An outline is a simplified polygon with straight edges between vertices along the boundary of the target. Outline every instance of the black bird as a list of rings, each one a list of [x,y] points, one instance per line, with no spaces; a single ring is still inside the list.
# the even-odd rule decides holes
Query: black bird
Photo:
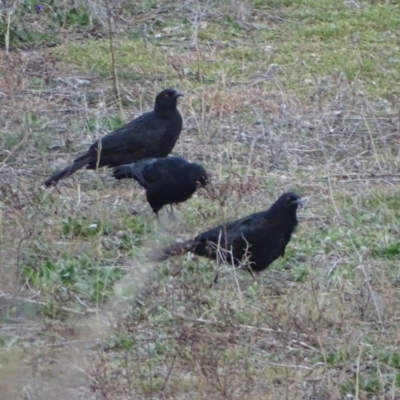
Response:
[[[55,184],[60,180],[72,174],[79,169],[86,166],[87,169],[95,169],[106,166],[111,167],[115,167],[144,159],[150,157],[166,157],[172,150],[179,137],[182,127],[182,118],[177,108],[177,100],[182,94],[173,89],[165,89],[159,93],[156,97],[153,111],[144,114],[118,129],[106,135],[92,144],[87,152],[75,159],[71,165],[47,179],[43,184],[47,187]]]
[[[164,205],[170,204],[172,209],[172,204],[184,202],[192,196],[198,187],[206,187],[208,180],[207,172],[202,166],[195,163],[190,163],[184,159],[179,157],[167,157],[163,158],[150,158],[142,160],[136,163],[129,164],[118,167],[112,172],[116,179],[132,178],[138,182],[142,187],[146,189],[146,196],[149,203],[154,212],[157,216],[159,211]]]
[[[265,269],[274,261],[285,254],[285,249],[298,223],[296,213],[298,206],[302,204],[300,197],[294,193],[289,192],[281,195],[279,199],[266,211],[259,212],[229,223],[211,229],[198,235],[192,240],[174,244],[163,249],[161,254],[155,257],[158,262],[186,251],[202,256],[236,265],[248,270],[254,279],[253,272],[259,272]],[[218,274],[214,280],[216,284]]]

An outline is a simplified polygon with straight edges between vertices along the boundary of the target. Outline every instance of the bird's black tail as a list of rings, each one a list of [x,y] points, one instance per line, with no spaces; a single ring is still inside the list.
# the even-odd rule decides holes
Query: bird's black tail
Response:
[[[159,262],[191,250],[194,244],[193,240],[189,240],[187,241],[173,244],[169,246],[165,247],[159,251],[154,253],[149,256],[149,259],[152,261]]]
[[[74,161],[74,163],[70,165],[61,171],[53,175],[44,182],[44,185],[47,187],[54,185],[60,180],[71,175],[79,169],[87,165],[90,160],[86,157],[84,158],[80,157],[80,158]]]
[[[113,170],[113,174],[114,178],[119,180],[124,179],[134,179],[135,177],[133,173],[132,167],[132,164],[126,164],[116,168]]]
[[[133,179],[139,183],[142,187],[146,187],[147,183],[143,175],[144,170],[156,162],[159,158],[146,158],[137,162],[123,165],[119,166],[113,170],[113,177],[119,180],[122,179]]]

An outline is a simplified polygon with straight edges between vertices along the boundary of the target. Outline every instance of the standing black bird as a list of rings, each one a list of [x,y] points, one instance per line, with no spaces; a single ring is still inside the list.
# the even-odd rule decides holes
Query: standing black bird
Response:
[[[156,97],[153,111],[145,113],[122,127],[106,135],[92,144],[87,152],[74,160],[73,164],[61,171],[53,175],[43,183],[47,187],[56,184],[59,180],[68,176],[84,166],[88,169],[96,169],[104,166],[115,167],[144,159],[150,157],[166,157],[172,150],[179,137],[182,127],[182,118],[177,108],[177,100],[182,94],[173,89],[167,89],[160,92]]]
[[[184,159],[179,157],[166,157],[164,158],[150,158],[142,160],[136,163],[124,165],[119,167],[114,170],[113,174],[116,179],[132,178],[138,182],[142,187],[146,189],[146,196],[149,203],[154,212],[158,215],[159,210],[165,205],[170,204],[172,210],[172,204],[184,202],[192,196],[198,187],[205,187],[208,180],[207,171],[201,166],[194,163],[190,163]]]
[[[156,257],[157,262],[187,251],[202,256],[243,267],[248,270],[254,278],[253,272],[259,272],[265,269],[274,261],[285,254],[285,249],[298,223],[296,213],[298,206],[302,204],[300,197],[294,193],[284,193],[267,211],[258,212],[238,220],[216,227],[198,235],[194,239],[181,243],[177,243],[163,249],[161,254]],[[214,282],[218,279],[216,275]]]

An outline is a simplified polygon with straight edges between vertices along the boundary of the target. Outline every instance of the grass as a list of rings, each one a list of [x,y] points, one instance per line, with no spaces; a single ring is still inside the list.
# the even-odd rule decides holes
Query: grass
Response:
[[[153,24],[153,31],[145,42],[139,35],[133,38],[120,34],[117,39],[116,53],[119,60],[118,69],[122,77],[134,81],[158,77],[168,82],[174,75],[191,81],[200,80],[202,84],[211,85],[220,81],[220,74],[233,83],[246,76],[250,82],[263,71],[267,78],[269,66],[274,64],[280,67],[278,75],[271,81],[266,79],[258,84],[268,90],[277,86],[286,91],[293,90],[306,95],[322,79],[328,80],[324,86],[336,85],[339,79],[350,85],[357,81],[357,89],[369,97],[388,96],[392,90],[390,83],[399,79],[396,67],[398,61],[396,57],[397,37],[395,33],[400,21],[399,6],[367,5],[353,9],[347,5],[328,1],[321,5],[317,2],[304,2],[287,4],[288,8],[271,10],[279,15],[278,21],[271,17],[269,10],[261,11],[256,23],[242,25],[230,17],[222,18],[222,22],[213,18],[205,24],[199,24],[196,44],[199,55],[188,52],[187,44],[192,36],[194,27],[187,22],[187,17],[170,21],[161,21]],[[110,64],[108,40],[86,42],[71,42],[56,48],[54,54],[61,59],[102,76],[109,74]]]
[[[111,5],[113,41],[120,99],[113,88],[106,5],[97,1],[67,3],[53,1],[36,13],[37,2],[19,0],[9,26],[11,51],[0,53],[0,218],[0,343],[1,394],[10,399],[140,399],[145,398],[212,399],[395,399],[400,396],[399,351],[399,195],[398,36],[400,9],[396,2],[312,0],[199,2],[123,1]],[[156,222],[141,190],[130,182],[115,182],[108,171],[81,171],[61,182],[56,189],[45,190],[40,185],[49,174],[65,164],[97,138],[152,107],[155,93],[170,85],[185,93],[179,104],[185,127],[173,153],[203,164],[213,178],[209,193],[201,191],[178,209],[175,223],[162,214],[162,226]],[[148,263],[145,256],[165,243],[188,238],[210,227],[268,207],[283,191],[292,190],[306,198],[306,207],[299,212],[300,225],[284,256],[259,276],[257,285],[247,273],[222,265],[217,288],[208,289],[217,267],[214,262],[185,255],[159,264]],[[8,28],[4,4],[0,20],[0,44]]]

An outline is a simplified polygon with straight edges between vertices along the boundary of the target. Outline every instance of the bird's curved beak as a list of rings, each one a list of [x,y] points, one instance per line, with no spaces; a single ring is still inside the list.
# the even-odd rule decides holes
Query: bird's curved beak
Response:
[[[300,198],[298,199],[293,201],[292,203],[295,204],[299,205],[300,207],[304,207],[304,203]]]
[[[174,95],[174,98],[182,97],[185,95],[183,94],[182,93],[177,91]]]
[[[196,183],[197,189],[202,188],[207,192],[208,195],[209,193],[209,192],[206,185],[209,182],[204,183],[200,181],[196,181]]]

